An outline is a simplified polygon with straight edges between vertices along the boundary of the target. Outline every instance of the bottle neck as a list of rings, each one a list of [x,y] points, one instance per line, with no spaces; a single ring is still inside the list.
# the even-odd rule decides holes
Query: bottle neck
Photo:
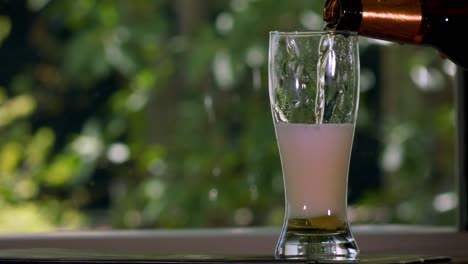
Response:
[[[360,35],[375,38],[398,42],[422,43],[421,28],[423,17],[421,0],[390,0],[386,1],[370,0],[327,0],[324,9],[324,19],[328,28],[340,30],[348,30],[357,31]]]
[[[420,33],[423,16],[421,1],[415,0],[396,0],[386,1],[362,0],[363,11],[362,12],[362,21],[358,30],[358,32],[362,35],[394,41],[401,42],[419,43],[422,41],[422,37]]]

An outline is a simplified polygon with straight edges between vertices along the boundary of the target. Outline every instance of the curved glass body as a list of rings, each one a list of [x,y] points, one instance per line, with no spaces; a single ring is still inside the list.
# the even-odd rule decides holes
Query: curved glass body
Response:
[[[276,249],[276,258],[281,259],[309,259],[354,260],[358,255],[358,248],[350,231],[346,215],[348,173],[359,99],[359,55],[357,37],[355,33],[344,31],[314,31],[310,32],[271,32],[269,51],[269,93],[272,114],[282,166],[285,192],[285,216],[283,228]]]

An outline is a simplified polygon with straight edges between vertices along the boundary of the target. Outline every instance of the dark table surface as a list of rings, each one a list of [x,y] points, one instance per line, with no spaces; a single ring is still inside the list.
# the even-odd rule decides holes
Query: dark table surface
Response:
[[[190,263],[194,263],[198,264],[205,263],[211,264],[222,263],[251,263],[255,264],[268,263],[368,263],[383,264],[398,263],[402,264],[421,263],[451,263],[451,258],[446,256],[397,255],[369,255],[361,254],[359,261],[349,262],[317,261],[313,260],[277,260],[272,256],[245,256],[239,255],[227,256],[223,255],[185,254],[172,254],[168,255],[158,254],[141,254],[125,252],[101,252],[95,251],[74,249],[42,248],[33,248],[29,249],[0,249],[0,263],[9,263],[26,264],[30,263],[49,264],[65,263],[72,264],[108,263],[125,264],[146,264],[169,263],[177,264]]]

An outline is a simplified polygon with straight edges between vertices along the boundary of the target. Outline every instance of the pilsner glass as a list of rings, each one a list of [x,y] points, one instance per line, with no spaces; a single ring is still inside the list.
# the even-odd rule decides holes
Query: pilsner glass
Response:
[[[277,259],[293,259],[347,261],[357,260],[359,250],[350,230],[347,218],[347,194],[349,165],[356,121],[359,98],[359,59],[358,36],[355,32],[343,31],[276,32],[270,32],[269,53],[269,92],[271,109],[282,167],[285,192],[285,215],[283,227],[276,249],[275,255]]]

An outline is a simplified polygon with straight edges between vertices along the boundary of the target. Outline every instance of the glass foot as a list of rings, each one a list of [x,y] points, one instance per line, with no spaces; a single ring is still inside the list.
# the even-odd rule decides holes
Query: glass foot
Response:
[[[302,232],[300,231],[292,231],[284,230],[278,242],[275,254],[276,259],[323,260],[350,262],[350,263],[358,261],[359,250],[355,241],[348,229],[335,232],[313,231]]]

